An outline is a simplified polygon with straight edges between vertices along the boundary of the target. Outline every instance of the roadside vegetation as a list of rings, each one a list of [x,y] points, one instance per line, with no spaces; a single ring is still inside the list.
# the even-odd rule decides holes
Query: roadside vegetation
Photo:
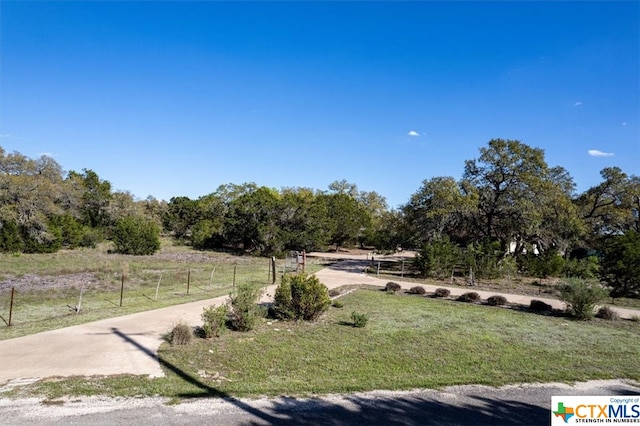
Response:
[[[45,381],[14,391],[10,395],[35,395],[53,399],[68,395],[102,395],[121,396],[160,395],[176,400],[212,396],[309,395],[382,389],[438,388],[460,384],[482,384],[494,386],[526,382],[566,382],[618,378],[640,380],[640,345],[640,328],[637,322],[596,320],[586,322],[560,317],[413,295],[399,296],[382,291],[359,290],[341,297],[344,308],[331,308],[315,322],[262,319],[252,331],[228,331],[212,339],[198,338],[183,346],[164,344],[158,353],[167,377],[153,379],[129,375],[113,377],[74,378]],[[363,326],[353,326],[366,318]]]

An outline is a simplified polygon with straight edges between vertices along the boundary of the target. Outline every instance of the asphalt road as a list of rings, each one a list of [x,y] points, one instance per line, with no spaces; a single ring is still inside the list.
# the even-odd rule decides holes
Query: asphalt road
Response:
[[[188,400],[176,405],[168,405],[166,400],[159,398],[136,398],[118,399],[94,397],[51,402],[46,405],[36,399],[9,400],[0,398],[0,424],[21,426],[26,425],[137,425],[142,426],[173,425],[227,425],[231,426],[268,425],[490,425],[549,425],[551,417],[551,397],[565,395],[640,395],[640,385],[619,381],[594,381],[571,386],[559,384],[535,385],[514,385],[497,388],[481,386],[458,386],[446,388],[440,391],[428,390],[405,392],[389,392],[385,391],[329,396],[307,399],[282,397],[271,399],[227,399],[203,398]]]

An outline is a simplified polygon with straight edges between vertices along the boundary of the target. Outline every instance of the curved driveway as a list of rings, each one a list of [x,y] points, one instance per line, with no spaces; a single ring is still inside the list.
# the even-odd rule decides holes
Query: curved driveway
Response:
[[[0,341],[0,388],[37,379],[56,376],[81,376],[122,374],[127,373],[154,376],[162,376],[163,372],[156,358],[157,350],[162,342],[162,336],[175,324],[182,322],[193,325],[201,323],[200,315],[204,306],[223,304],[227,298],[223,296],[216,298],[108,319],[8,340]],[[356,259],[343,261],[317,272],[316,276],[330,289],[350,284],[384,285],[387,281],[363,274],[368,262],[364,256],[355,256]],[[530,296],[504,294],[509,302],[529,305]],[[640,311],[616,308],[622,317],[640,314]],[[557,308],[562,308],[562,303],[557,300],[537,298]],[[270,300],[276,286],[271,286],[266,289],[264,301]],[[462,294],[466,289],[450,287],[452,296]],[[484,299],[498,293],[477,291]],[[417,284],[398,281],[402,287],[407,289]],[[435,286],[423,285],[428,292],[434,292]],[[318,256],[328,257],[323,253]]]

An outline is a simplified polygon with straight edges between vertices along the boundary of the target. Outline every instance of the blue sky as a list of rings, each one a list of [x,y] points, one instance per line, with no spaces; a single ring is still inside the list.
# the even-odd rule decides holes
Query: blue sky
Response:
[[[629,174],[640,175],[640,2],[251,2],[52,2],[4,1],[0,3],[0,146],[29,156],[50,155],[66,170],[92,169],[118,189],[131,191],[138,198],[198,197],[212,192],[221,184],[251,182],[275,188],[298,186],[325,189],[332,181],[344,179],[385,196],[392,208],[408,201],[424,180],[437,176],[461,177],[465,160],[478,157],[478,150],[493,138],[516,139],[545,151],[548,164],[567,168],[581,192],[600,182],[600,169],[616,165]]]

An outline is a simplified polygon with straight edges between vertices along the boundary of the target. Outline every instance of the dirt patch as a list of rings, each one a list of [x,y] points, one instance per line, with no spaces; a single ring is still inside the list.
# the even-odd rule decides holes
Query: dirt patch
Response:
[[[221,255],[215,252],[211,253],[201,252],[170,252],[166,253],[159,253],[155,254],[151,257],[155,260],[164,260],[177,263],[199,263],[222,264],[220,263],[229,264],[238,264],[251,263],[252,259],[251,258],[243,259],[242,257],[230,255]]]
[[[86,286],[100,282],[94,273],[84,272],[82,273],[52,276],[44,276],[33,274],[28,274],[23,276],[6,278],[0,282],[0,291],[10,290],[13,286],[18,291],[26,292],[39,291],[73,289],[75,288],[80,289],[83,284]]]

